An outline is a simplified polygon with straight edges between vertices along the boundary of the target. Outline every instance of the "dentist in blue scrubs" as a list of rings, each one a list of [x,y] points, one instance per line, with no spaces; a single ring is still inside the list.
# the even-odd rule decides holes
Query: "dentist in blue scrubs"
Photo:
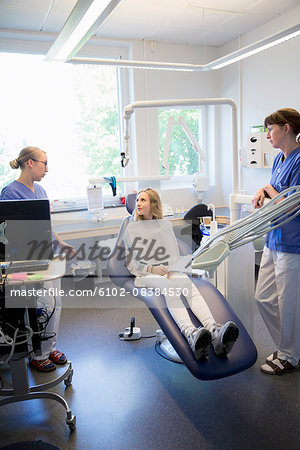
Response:
[[[276,348],[274,352],[266,358],[266,362],[261,367],[261,371],[267,374],[276,375],[297,370],[299,366],[300,352],[300,214],[294,220],[268,233],[262,257],[255,296],[258,302],[259,310],[272,338]],[[268,130],[267,138],[274,148],[280,150],[274,160],[270,183],[258,190],[252,201],[254,208],[260,208],[267,197],[272,198],[289,187],[300,185],[300,115],[297,110],[290,108],[283,108],[266,117],[264,124]]]
[[[47,153],[36,147],[29,146],[24,148],[16,159],[10,162],[11,169],[16,169],[20,168],[21,172],[19,178],[2,189],[0,197],[0,200],[44,199],[47,199],[47,195],[42,186],[37,183],[45,176],[48,171]],[[61,297],[57,294],[54,300],[50,293],[49,296],[39,298],[39,300],[45,307],[50,317],[46,330],[50,338],[41,343],[41,355],[35,355],[33,352],[30,359],[30,365],[41,372],[49,372],[55,370],[57,365],[64,365],[67,361],[66,355],[56,349],[56,344],[59,327],[61,312]],[[58,243],[59,247],[68,251],[73,257],[76,253],[73,247],[61,240],[59,236],[53,231],[54,236]],[[44,283],[44,289],[56,287],[56,291],[60,290],[60,279]],[[52,313],[53,305],[55,303],[55,308]]]

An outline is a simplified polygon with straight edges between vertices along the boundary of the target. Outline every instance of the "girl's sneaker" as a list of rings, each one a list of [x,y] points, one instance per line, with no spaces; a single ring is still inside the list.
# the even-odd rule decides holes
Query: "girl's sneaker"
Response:
[[[214,348],[215,354],[218,356],[225,356],[229,354],[238,338],[239,334],[239,330],[237,326],[234,322],[230,321],[219,327],[217,337],[213,339],[212,344]]]
[[[193,332],[191,334],[187,339],[190,346],[197,360],[208,356],[208,349],[209,345],[211,342],[211,336],[210,332],[203,327],[199,327]]]

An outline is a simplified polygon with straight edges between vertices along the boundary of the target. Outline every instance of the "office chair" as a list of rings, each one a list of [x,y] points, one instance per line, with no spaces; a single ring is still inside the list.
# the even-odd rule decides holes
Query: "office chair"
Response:
[[[192,251],[194,252],[200,245],[203,237],[202,233],[200,229],[200,217],[213,217],[213,212],[207,208],[207,205],[203,204],[197,204],[191,208],[184,216],[184,220],[189,224],[181,230],[181,235],[188,235],[192,237]]]

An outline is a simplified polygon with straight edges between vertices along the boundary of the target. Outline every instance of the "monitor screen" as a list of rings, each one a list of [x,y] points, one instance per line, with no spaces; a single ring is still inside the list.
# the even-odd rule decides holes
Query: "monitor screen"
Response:
[[[44,199],[38,200],[8,200],[0,201],[0,261],[16,261],[37,260],[52,259],[53,257],[51,224],[49,200]]]

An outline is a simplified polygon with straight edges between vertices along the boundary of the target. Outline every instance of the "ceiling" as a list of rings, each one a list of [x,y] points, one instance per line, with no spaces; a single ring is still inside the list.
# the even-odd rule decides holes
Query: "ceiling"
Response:
[[[220,46],[242,34],[246,33],[299,6],[300,0],[141,0],[122,0],[118,6],[99,28],[96,33],[98,37],[137,40],[146,40],[197,45],[207,45]],[[27,31],[59,33],[73,8],[77,0],[0,0],[0,28]]]

